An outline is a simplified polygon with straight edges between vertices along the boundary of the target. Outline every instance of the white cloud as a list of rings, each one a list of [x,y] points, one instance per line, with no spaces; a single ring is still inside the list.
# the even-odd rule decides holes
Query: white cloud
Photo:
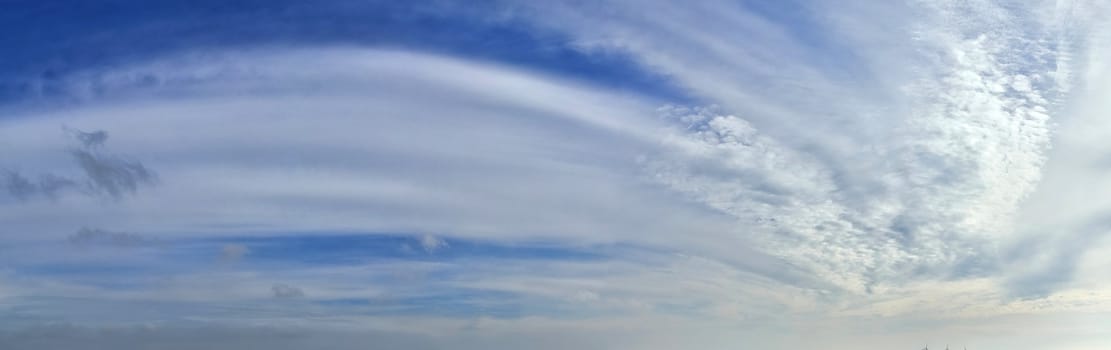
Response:
[[[584,50],[627,50],[635,60],[661,71],[721,108],[664,110],[673,121],[675,132],[663,140],[665,153],[646,156],[644,163],[656,180],[708,206],[732,215],[761,249],[799,265],[847,290],[865,294],[919,280],[978,277],[998,269],[999,252],[1020,239],[1014,224],[1017,209],[1039,184],[1051,143],[1052,117],[1067,110],[1061,99],[1069,94],[1078,61],[1073,55],[1089,44],[1075,34],[1088,29],[1094,7],[1084,2],[1032,2],[1019,5],[987,1],[947,1],[886,4],[822,1],[797,4],[800,22],[770,20],[736,2],[702,2],[696,5],[614,1],[584,4],[535,4],[522,13],[543,28],[571,33]]]
[[[551,82],[519,72],[415,54],[352,50],[323,50],[315,53],[297,52],[215,56],[179,63],[158,63],[96,75],[103,81],[127,81],[122,77],[155,75],[165,83],[161,95],[188,94],[189,99],[104,96],[81,108],[5,121],[4,135],[15,159],[43,155],[41,136],[56,132],[59,124],[139,132],[113,132],[112,144],[160,172],[160,186],[112,206],[89,206],[70,198],[52,206],[56,220],[43,220],[42,203],[4,208],[12,228],[51,230],[56,223],[102,224],[97,217],[127,216],[128,231],[161,233],[182,232],[210,233],[222,225],[288,230],[433,231],[473,237],[539,234],[579,240],[612,241],[631,232],[648,232],[657,239],[675,231],[724,229],[726,222],[692,207],[663,202],[667,194],[627,180],[636,176],[635,156],[656,146],[643,140],[651,128],[653,103],[562,82]],[[307,74],[298,66],[325,60],[331,68]],[[208,71],[224,72],[217,78],[203,75]],[[316,87],[307,95],[303,87]]]
[[[970,340],[984,334],[968,320],[1002,322],[993,334],[1012,334],[1034,323],[1005,321],[1023,314],[1060,316],[1085,308],[1107,312],[1105,260],[1087,251],[1106,252],[1102,214],[1111,204],[1091,197],[1104,187],[1107,92],[1101,37],[1080,37],[1100,9],[1082,2],[1003,4],[986,0],[895,3],[816,1],[801,7],[814,23],[776,23],[734,2],[667,3],[615,1],[561,5],[548,2],[525,6],[523,18],[543,29],[569,33],[584,50],[623,50],[637,62],[669,76],[711,107],[678,107],[506,67],[405,52],[339,49],[193,54],[69,78],[69,90],[87,99],[76,109],[22,112],[25,117],[0,120],[6,160],[43,174],[58,171],[64,162],[44,156],[55,146],[41,140],[64,124],[112,131],[112,144],[159,170],[161,185],[114,204],[62,195],[57,201],[0,202],[6,237],[35,240],[40,232],[71,232],[73,223],[161,235],[233,235],[298,231],[439,232],[453,238],[496,242],[549,241],[566,248],[608,244],[629,248],[602,262],[530,262],[478,261],[410,266],[416,276],[433,271],[465,278],[368,287],[357,278],[380,277],[396,265],[184,276],[159,291],[162,298],[213,301],[249,301],[277,277],[311,289],[312,296],[288,285],[272,285],[273,296],[361,298],[455,288],[509,293],[550,306],[612,314],[590,319],[589,330],[636,329],[648,334],[676,323],[690,330],[767,322],[781,333],[820,334],[811,340],[759,338],[771,344],[812,345],[820,339],[853,342],[848,324],[914,328],[914,324],[941,322]],[[551,320],[443,321],[455,327],[508,332],[529,327],[546,330],[574,327]],[[702,344],[717,338],[672,333],[643,341],[648,345]],[[442,238],[426,234],[413,247],[430,253],[449,248]],[[7,176],[9,193],[33,185],[31,179]],[[791,27],[803,25],[827,38],[803,38]],[[152,92],[132,86],[152,78],[161,85]],[[226,246],[222,255],[242,256],[248,250]],[[941,335],[906,332],[898,336],[936,339]],[[1015,300],[1013,296],[1054,296],[1058,299]],[[129,291],[128,296],[160,297],[149,291]],[[233,286],[227,294],[212,291],[216,285]],[[885,347],[900,339],[879,337]],[[56,294],[89,292],[77,287]],[[121,291],[95,290],[119,298]]]
[[[424,235],[420,237],[419,243],[421,247],[428,253],[433,253],[441,249],[449,247],[449,244],[444,240],[435,236],[431,235]]]
[[[745,247],[746,238],[735,235],[732,219],[676,198],[670,191],[645,180],[636,156],[657,153],[662,146],[655,139],[664,132],[654,113],[660,102],[627,96],[527,72],[414,53],[349,49],[205,54],[72,77],[73,89],[95,80],[103,90],[76,108],[53,111],[28,111],[24,117],[4,121],[0,133],[11,146],[12,161],[42,172],[62,171],[49,139],[63,125],[111,132],[111,145],[159,172],[159,185],[107,204],[95,198],[67,194],[56,201],[0,202],[0,214],[15,239],[30,241],[54,239],[49,232],[72,232],[72,225],[102,226],[170,241],[181,237],[261,235],[292,232],[443,232],[453,238],[500,243],[547,241],[560,247],[618,244],[668,251],[695,251],[787,280],[802,281],[777,260]],[[276,279],[313,289],[312,298],[375,296],[387,292],[412,294],[420,291],[333,284],[316,278],[290,279],[291,269],[282,274],[261,276],[176,276],[146,288],[120,292],[88,285],[98,297],[167,300],[249,300]],[[647,309],[653,306],[630,291],[605,299],[620,309]],[[415,247],[430,253],[450,248],[440,236],[420,236]],[[154,76],[163,85],[152,91],[129,89],[129,78]],[[218,252],[225,259],[248,252],[231,245]],[[44,289],[48,296],[73,297],[66,289]],[[480,270],[459,269],[453,272],[494,278]],[[322,62],[329,68],[305,72],[301,67]],[[575,292],[569,290],[551,298],[561,299]]]

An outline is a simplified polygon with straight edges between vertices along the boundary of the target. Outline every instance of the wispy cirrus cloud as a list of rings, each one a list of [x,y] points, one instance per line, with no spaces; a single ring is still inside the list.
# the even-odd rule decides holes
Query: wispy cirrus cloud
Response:
[[[986,1],[878,4],[813,2],[784,4],[784,8],[733,2],[711,2],[690,6],[662,3],[646,4],[646,16],[622,11],[630,5],[619,1],[597,4],[548,4],[532,7],[538,13],[559,13],[534,19],[543,26],[572,32],[584,50],[629,50],[645,64],[661,69],[720,108],[668,108],[661,113],[674,122],[676,133],[665,140],[674,150],[644,162],[658,181],[739,220],[766,250],[811,269],[847,290],[872,293],[878,285],[896,286],[912,280],[977,277],[996,270],[1000,257],[994,253],[1017,238],[1012,223],[1021,202],[1036,190],[1051,143],[1051,114],[1068,109],[1060,104],[1074,83],[1075,54],[1089,43],[1075,32],[1089,23],[1075,12],[1094,7],[1083,2],[1038,2],[1016,6]],[[770,19],[760,13],[789,9],[799,16]]]
[[[1107,9],[1085,1],[781,2],[710,1],[695,3],[610,1],[596,2],[495,3],[497,16],[460,12],[484,23],[513,23],[533,32],[565,39],[554,52],[576,51],[580,58],[618,53],[632,65],[667,78],[687,96],[662,96],[657,91],[613,90],[610,84],[558,77],[550,70],[429,53],[362,47],[204,48],[51,78],[51,85],[78,102],[60,109],[14,109],[16,117],[0,121],[6,167],[48,174],[38,177],[11,170],[0,178],[12,201],[0,201],[5,237],[17,238],[26,252],[3,258],[18,273],[3,276],[22,295],[70,301],[21,302],[21,317],[45,319],[96,309],[94,301],[111,299],[137,311],[119,322],[161,322],[167,319],[214,320],[232,325],[352,324],[391,331],[399,319],[473,346],[525,329],[534,337],[568,338],[568,334],[597,334],[582,347],[721,347],[749,340],[787,349],[815,345],[793,333],[873,348],[952,334],[1004,348],[1006,341],[985,341],[985,332],[1031,343],[1050,333],[1015,334],[1038,323],[1022,314],[1067,320],[1080,310],[1108,311],[1103,255],[1107,204],[1087,197],[1102,187],[1104,89],[1098,20]],[[174,243],[157,252],[71,257],[31,256],[81,226],[80,241],[127,241],[129,231]],[[75,147],[62,151],[46,140],[61,124],[113,131],[69,132]],[[887,336],[856,337],[881,324]],[[147,263],[127,276],[99,272],[133,268]],[[630,337],[622,329],[653,337]]]

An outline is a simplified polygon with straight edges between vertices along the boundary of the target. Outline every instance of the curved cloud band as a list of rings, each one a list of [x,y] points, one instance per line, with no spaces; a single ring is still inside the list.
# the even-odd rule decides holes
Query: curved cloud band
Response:
[[[433,333],[479,348],[516,331],[537,338],[595,334],[583,347],[695,344],[719,348],[746,339],[769,346],[815,345],[786,335],[808,332],[848,342],[874,325],[898,335],[853,343],[861,346],[891,345],[915,325],[937,322],[936,332],[958,332],[967,337],[1030,325],[1029,314],[1057,318],[1080,310],[1107,312],[1105,241],[1109,203],[1087,197],[1104,189],[1107,90],[1105,29],[1095,25],[1106,9],[1084,2],[939,1],[880,4],[816,1],[777,8],[730,2],[679,3],[610,1],[601,3],[505,3],[502,21],[519,21],[533,31],[558,33],[584,55],[619,51],[632,63],[667,77],[690,97],[676,100],[553,75],[551,71],[406,50],[344,46],[187,50],[153,59],[52,77],[51,87],[70,104],[9,105],[0,124],[1,245],[0,298],[11,300],[12,326],[47,319],[129,326],[149,322],[200,320],[262,338],[270,335],[257,325],[293,328],[304,339],[317,339],[319,330],[375,329],[397,344],[441,348],[445,342],[412,340]],[[202,328],[161,330],[153,338],[212,331]],[[129,312],[100,321],[117,302]],[[21,332],[0,333],[0,344],[19,340]],[[1001,325],[969,331],[982,318]],[[83,328],[71,331],[78,338],[97,337]],[[784,12],[809,14],[810,18],[781,18]],[[114,339],[143,338],[123,330]],[[654,334],[635,339],[629,329]]]

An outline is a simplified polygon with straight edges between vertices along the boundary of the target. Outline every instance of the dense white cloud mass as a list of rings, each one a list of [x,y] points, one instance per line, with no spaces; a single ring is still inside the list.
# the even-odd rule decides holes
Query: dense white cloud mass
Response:
[[[1052,3],[1017,6],[987,2],[914,2],[882,14],[893,21],[881,30],[863,30],[858,19],[884,7],[876,4],[812,4],[803,10],[826,14],[821,29],[836,43],[861,45],[820,50],[792,38],[791,27],[766,21],[735,3],[649,4],[647,13],[667,13],[657,16],[620,12],[631,4],[561,6],[542,10],[565,13],[554,25],[579,33],[586,49],[626,48],[731,112],[670,110],[689,133],[665,142],[676,143],[674,155],[649,162],[659,181],[748,223],[770,251],[808,266],[850,290],[869,291],[876,285],[907,279],[965,277],[989,268],[998,243],[1012,232],[1011,219],[1017,206],[1036,186],[1050,141],[1049,112],[1061,109],[1055,102],[1067,93],[1070,45],[1078,40],[1067,31],[1079,21],[1070,13],[1055,12]],[[876,61],[862,67],[856,57]]]
[[[46,266],[38,273],[0,268],[0,327],[0,345],[50,349],[88,341],[105,348],[124,343],[164,344],[197,339],[208,348],[347,346],[324,335],[391,348],[706,348],[912,348],[922,342],[964,342],[984,349],[1105,347],[1111,300],[1109,203],[1106,199],[1110,97],[1108,6],[1094,1],[812,1],[787,9],[724,1],[677,2],[616,0],[601,2],[512,2],[503,14],[538,31],[564,33],[580,51],[627,53],[632,62],[667,76],[692,96],[693,106],[488,62],[396,50],[338,47],[201,50],[67,76],[58,85],[73,102],[63,106],[8,106],[0,123],[0,231],[5,265]],[[407,236],[381,246],[351,240],[281,251],[275,237],[328,237],[337,233]],[[56,265],[109,262],[124,269],[159,266],[127,280],[101,274],[64,279]],[[768,11],[799,11],[798,22],[769,19]],[[390,253],[401,257],[367,263],[357,259]],[[50,243],[64,240],[82,250],[59,251]],[[241,268],[254,258],[280,262]]]

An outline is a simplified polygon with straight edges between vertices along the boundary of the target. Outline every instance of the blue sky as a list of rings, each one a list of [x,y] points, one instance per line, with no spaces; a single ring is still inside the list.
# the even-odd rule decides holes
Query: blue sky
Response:
[[[925,344],[983,349],[1104,349],[1110,336],[1111,290],[1106,191],[1108,93],[1106,5],[1096,1],[642,1],[319,1],[15,1],[0,16],[0,270],[0,349],[134,348],[541,349],[791,349],[808,348],[917,349]]]
[[[37,2],[29,1],[3,19],[13,28],[33,28],[27,32],[4,37],[6,47],[11,48],[11,54],[4,56],[4,95],[14,99],[42,93],[32,87],[90,67],[118,66],[198,49],[230,49],[245,47],[327,46],[348,45],[419,51],[515,65],[590,81],[611,87],[681,99],[684,93],[671,84],[665,75],[638,67],[626,53],[620,51],[585,53],[567,45],[573,38],[556,31],[537,30],[521,19],[489,17],[512,10],[510,6],[492,1],[469,2],[465,5],[439,1],[422,1],[400,4],[390,1],[338,1],[316,4],[288,1],[168,1],[138,6],[132,1],[107,1],[92,3],[80,1]]]

